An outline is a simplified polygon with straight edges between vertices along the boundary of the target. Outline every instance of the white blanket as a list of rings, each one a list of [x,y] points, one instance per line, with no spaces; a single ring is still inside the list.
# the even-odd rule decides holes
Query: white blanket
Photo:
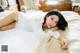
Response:
[[[39,35],[32,32],[28,32],[20,30],[13,29],[15,30],[11,30],[0,32],[0,45],[8,45],[8,52],[6,53],[34,53],[36,49],[39,44],[39,43],[43,36],[42,37],[39,33]],[[2,53],[1,50],[0,53]]]

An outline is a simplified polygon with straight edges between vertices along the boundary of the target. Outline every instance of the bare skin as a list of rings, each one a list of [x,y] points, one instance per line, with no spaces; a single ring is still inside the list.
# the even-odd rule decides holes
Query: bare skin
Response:
[[[15,28],[16,24],[16,22],[14,22],[6,26],[0,28],[1,31],[3,31]]]
[[[6,30],[14,28],[16,25],[16,21],[18,21],[14,19],[17,19],[18,13],[19,12],[13,12],[13,13],[6,17],[4,18],[6,19],[1,20],[0,23],[0,30]]]

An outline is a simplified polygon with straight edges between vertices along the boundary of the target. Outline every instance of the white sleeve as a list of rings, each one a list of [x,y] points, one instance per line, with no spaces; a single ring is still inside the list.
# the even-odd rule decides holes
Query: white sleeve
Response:
[[[59,31],[53,31],[49,30],[47,34],[52,36],[57,39],[61,36],[60,35]]]

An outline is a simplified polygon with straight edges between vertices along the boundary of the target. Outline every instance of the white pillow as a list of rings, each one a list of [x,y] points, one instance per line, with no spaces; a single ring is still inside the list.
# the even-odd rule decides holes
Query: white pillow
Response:
[[[22,12],[19,12],[18,21],[17,26],[16,24],[16,29],[23,30],[30,32],[32,32],[33,31],[31,21],[30,17],[26,14]]]
[[[9,11],[5,10],[6,11],[0,12],[0,21],[4,19],[6,17],[13,13],[13,11]]]
[[[80,32],[80,20],[76,20],[68,23],[68,28],[71,30],[79,30]]]
[[[76,13],[72,11],[61,11],[61,12],[66,20],[68,21],[68,26],[69,30],[80,30],[80,15],[79,15]]]
[[[29,11],[31,12],[27,13],[29,18],[30,18],[33,30],[36,32],[43,30],[41,28],[42,24],[45,14],[44,12],[40,11]]]
[[[33,10],[29,10],[31,11],[27,11],[27,13],[20,12],[19,14],[18,21],[19,21],[16,27],[18,29],[22,30],[26,30],[30,32],[36,31],[40,31],[40,28],[42,27],[40,27],[42,23],[43,18],[42,20],[43,17],[44,19],[44,14],[46,14],[41,11],[39,11],[35,10],[37,11]]]
[[[61,13],[64,17],[66,20],[66,21],[70,22],[68,21],[79,20],[80,18],[80,16],[76,13],[72,11],[61,11]]]

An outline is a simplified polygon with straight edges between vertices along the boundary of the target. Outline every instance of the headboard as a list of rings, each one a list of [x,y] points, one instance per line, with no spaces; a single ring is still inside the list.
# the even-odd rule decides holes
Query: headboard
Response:
[[[41,10],[45,12],[49,11],[50,10],[57,9],[61,11],[72,11],[72,3],[70,2],[64,2],[66,3],[62,3],[55,5],[51,5],[43,4],[45,5],[41,4],[40,5],[39,7],[38,5],[39,9],[40,10]]]

